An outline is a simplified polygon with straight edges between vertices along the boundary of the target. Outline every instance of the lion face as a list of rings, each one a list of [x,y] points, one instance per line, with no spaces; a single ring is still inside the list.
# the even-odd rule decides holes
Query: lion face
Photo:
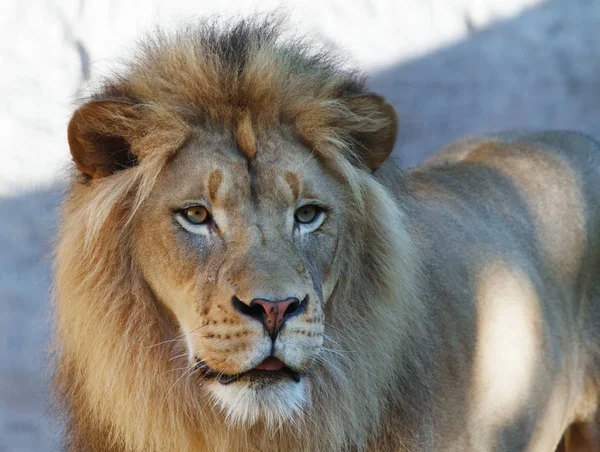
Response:
[[[382,97],[368,91],[361,73],[340,66],[336,57],[300,41],[279,39],[278,24],[249,22],[220,26],[205,22],[172,35],[161,33],[149,40],[122,73],[106,80],[74,113],[68,125],[68,142],[76,169],[64,210],[57,256],[57,334],[60,353],[60,389],[80,443],[108,445],[82,448],[103,450],[120,443],[132,450],[188,450],[192,444],[203,450],[245,449],[334,450],[361,442],[381,409],[375,394],[386,392],[398,368],[390,354],[403,330],[399,318],[409,325],[417,310],[403,310],[403,317],[391,313],[407,303],[389,302],[413,294],[411,253],[395,201],[373,174],[393,151],[397,127],[396,112]],[[378,363],[376,373],[368,363]]]
[[[277,40],[277,27],[243,24],[221,32],[214,28],[159,39],[145,47],[126,73],[107,83],[74,113],[68,128],[69,147],[79,174],[73,185],[67,213],[69,237],[76,261],[61,258],[61,269],[78,269],[77,290],[64,289],[65,299],[75,300],[75,292],[88,300],[78,305],[100,312],[63,320],[65,332],[88,317],[115,328],[105,334],[108,349],[124,351],[105,360],[107,368],[129,378],[118,400],[150,400],[147,393],[156,392],[154,407],[178,391],[177,401],[162,408],[163,418],[176,423],[186,412],[195,428],[207,419],[222,421],[213,406],[220,407],[230,424],[295,425],[301,408],[309,417],[323,399],[353,382],[355,353],[354,339],[371,354],[382,337],[360,324],[389,292],[388,282],[397,280],[389,264],[398,254],[389,225],[396,224],[397,211],[383,206],[393,203],[371,175],[392,152],[397,130],[396,113],[382,97],[366,90],[361,74],[338,67],[335,59]],[[96,406],[104,402],[112,390],[97,390]],[[108,425],[125,425],[112,415],[106,415]],[[146,411],[144,419],[153,426],[156,413]],[[352,404],[364,405],[351,388]],[[102,300],[89,298],[90,292],[102,291]]]
[[[340,200],[335,196],[341,189],[304,146],[276,135],[259,143],[256,157],[250,161],[235,148],[233,140],[215,136],[191,141],[171,162],[150,196],[136,215],[135,253],[137,262],[156,297],[176,320],[185,343],[187,359],[231,418],[238,420],[251,420],[264,413],[287,417],[299,409],[309,396],[309,370],[323,343],[324,321],[323,308],[335,282],[331,272],[332,259],[340,232]]]

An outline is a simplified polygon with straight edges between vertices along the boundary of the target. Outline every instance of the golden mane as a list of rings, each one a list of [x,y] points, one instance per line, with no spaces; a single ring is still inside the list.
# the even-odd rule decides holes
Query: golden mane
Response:
[[[63,208],[56,260],[56,347],[58,358],[55,385],[68,415],[66,434],[68,446],[73,450],[158,451],[210,450],[335,450],[364,448],[387,423],[384,414],[396,408],[384,401],[393,399],[407,411],[414,402],[399,392],[409,373],[417,371],[416,345],[424,333],[420,320],[422,308],[416,297],[416,259],[398,207],[387,191],[364,170],[370,159],[369,135],[389,129],[389,118],[364,100],[365,91],[361,75],[341,68],[328,52],[314,52],[302,41],[281,42],[276,24],[245,21],[224,28],[208,22],[171,36],[161,33],[147,42],[125,72],[110,79],[88,102],[121,102],[120,111],[105,109],[99,114],[108,115],[136,161],[127,169],[102,178],[78,177],[73,182]],[[316,364],[314,397],[303,418],[270,431],[261,422],[249,428],[227,425],[202,388],[193,386],[169,363],[178,338],[133,261],[131,252],[133,229],[130,217],[152,189],[164,166],[188,138],[191,129],[209,127],[227,129],[237,136],[239,146],[251,157],[252,145],[239,136],[247,129],[258,135],[271,131],[290,132],[344,177],[363,210],[352,218],[354,237],[365,237],[347,250],[346,281],[329,303],[325,333],[347,354],[331,354],[326,365]],[[100,123],[87,124],[91,134],[115,135]],[[409,438],[417,434],[409,421],[398,428]],[[374,361],[382,365],[375,371],[359,364]],[[335,309],[338,303],[350,303],[353,309]],[[392,135],[378,137],[387,142],[396,138]]]

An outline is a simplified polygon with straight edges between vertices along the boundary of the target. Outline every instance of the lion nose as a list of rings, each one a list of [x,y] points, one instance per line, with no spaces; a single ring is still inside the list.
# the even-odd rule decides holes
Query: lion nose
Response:
[[[278,333],[287,319],[303,310],[306,302],[306,297],[302,302],[297,298],[289,298],[282,300],[277,300],[273,301],[257,298],[253,299],[248,306],[236,297],[233,300],[234,307],[241,313],[259,320],[263,323],[272,339],[275,339]]]

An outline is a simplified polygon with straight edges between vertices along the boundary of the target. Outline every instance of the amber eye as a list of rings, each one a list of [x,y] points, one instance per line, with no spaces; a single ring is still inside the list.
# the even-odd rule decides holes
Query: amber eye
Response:
[[[205,207],[201,206],[190,206],[190,207],[183,209],[182,212],[185,217],[190,223],[198,225],[205,224],[210,221],[210,215],[208,211]]]
[[[322,211],[322,209],[315,205],[306,205],[297,209],[295,213],[295,218],[296,222],[304,224],[310,223],[314,221],[319,215]]]

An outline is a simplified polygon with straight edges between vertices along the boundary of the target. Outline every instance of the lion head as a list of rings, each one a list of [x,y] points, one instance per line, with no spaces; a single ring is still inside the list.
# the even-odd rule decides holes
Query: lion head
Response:
[[[364,443],[386,406],[378,397],[391,389],[399,368],[394,359],[404,320],[416,316],[416,311],[394,314],[410,297],[413,266],[410,245],[401,226],[402,217],[393,200],[372,174],[391,153],[397,129],[394,111],[381,97],[366,91],[361,76],[341,68],[327,52],[316,52],[299,41],[282,41],[274,24],[247,21],[228,26],[205,24],[149,40],[124,72],[108,81],[73,114],[67,134],[77,173],[64,206],[56,276],[58,371],[56,379],[70,416],[68,431],[73,447],[112,447],[130,450],[241,449],[240,444],[260,444],[263,449],[283,444],[312,449]],[[273,440],[263,432],[277,428],[283,433]],[[317,440],[309,436],[316,428],[328,433]]]

